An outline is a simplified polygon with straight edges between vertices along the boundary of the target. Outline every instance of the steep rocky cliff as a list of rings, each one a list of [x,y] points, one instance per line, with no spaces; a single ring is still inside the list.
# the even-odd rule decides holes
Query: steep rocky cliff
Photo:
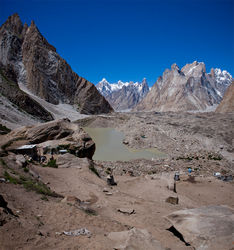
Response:
[[[149,87],[145,78],[144,78],[142,82],[126,82],[118,81],[118,83],[109,83],[105,78],[96,85],[96,86],[99,92],[105,97],[115,110],[121,111],[122,110],[126,110],[134,108],[146,95],[149,91]]]
[[[168,69],[165,70],[162,77],[159,77],[157,81],[153,86],[147,96],[136,106],[135,110],[140,111],[144,110],[167,111],[189,111],[204,110],[220,103],[222,99],[223,94],[231,82],[231,78],[230,74],[223,80],[218,70],[212,70],[210,74],[206,73],[205,63],[199,63],[195,61],[191,64],[187,64],[180,70],[176,64],[172,65],[170,70]],[[219,81],[217,79],[219,75]]]
[[[221,113],[223,113],[234,112],[234,80],[230,86],[229,86],[224,95],[223,99],[219,105],[216,110],[216,112]]]
[[[98,91],[92,83],[74,73],[71,68],[64,59],[61,58],[54,47],[43,37],[33,21],[29,27],[27,24],[23,25],[18,15],[14,14],[8,18],[6,22],[0,27],[0,61],[5,67],[12,66],[12,67],[16,74],[18,83],[21,88],[27,88],[32,94],[36,95],[50,103],[55,104],[64,103],[76,106],[80,113],[91,114],[107,113],[112,111],[112,107]]]

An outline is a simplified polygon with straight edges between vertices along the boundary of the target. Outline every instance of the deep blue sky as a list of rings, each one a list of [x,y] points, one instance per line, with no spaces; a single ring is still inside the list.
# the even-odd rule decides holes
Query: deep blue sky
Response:
[[[196,60],[205,62],[208,71],[213,67],[218,67],[229,71],[234,77],[234,0],[108,0],[97,1],[79,0],[52,0],[48,1],[42,0],[0,0],[0,25],[6,20],[8,16],[16,12],[20,15],[22,21],[30,24],[32,18],[41,32],[51,44],[55,46],[59,54],[72,66],[73,70],[95,84],[104,77],[112,83],[120,79],[124,81],[139,81],[145,76],[151,86],[165,69],[175,62],[181,67]]]

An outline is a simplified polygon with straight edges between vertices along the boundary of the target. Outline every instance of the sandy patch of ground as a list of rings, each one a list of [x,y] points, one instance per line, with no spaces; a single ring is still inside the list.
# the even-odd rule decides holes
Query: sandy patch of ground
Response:
[[[112,249],[112,242],[107,236],[108,233],[128,230],[134,227],[147,230],[155,239],[159,240],[163,247],[169,249],[194,249],[186,245],[167,230],[171,226],[165,218],[171,212],[187,208],[194,208],[206,205],[217,205],[221,204],[234,207],[232,196],[233,187],[233,183],[228,183],[218,180],[213,177],[195,177],[196,183],[187,182],[187,174],[181,176],[181,180],[176,184],[177,194],[167,188],[169,175],[160,174],[148,175],[133,177],[126,175],[118,175],[114,177],[117,182],[117,186],[109,187],[106,183],[105,179],[100,179],[86,167],[76,168],[44,168],[38,165],[28,167],[38,174],[43,182],[47,184],[54,191],[64,196],[74,196],[87,203],[95,211],[96,215],[92,215],[71,204],[61,202],[62,198],[56,198],[48,197],[48,201],[42,200],[43,195],[36,194],[32,191],[28,192],[20,185],[16,185],[9,183],[0,183],[1,193],[8,202],[8,205],[19,218],[13,218],[0,228],[0,241],[3,249],[83,249]],[[85,228],[92,232],[92,237],[84,236],[70,236],[60,235],[55,232],[60,232],[78,229]],[[179,200],[179,204],[175,205],[165,202],[166,198],[170,196],[178,196]],[[134,213],[129,215],[118,212],[118,208],[130,209],[134,209]],[[104,191],[108,190],[111,195],[107,195]]]

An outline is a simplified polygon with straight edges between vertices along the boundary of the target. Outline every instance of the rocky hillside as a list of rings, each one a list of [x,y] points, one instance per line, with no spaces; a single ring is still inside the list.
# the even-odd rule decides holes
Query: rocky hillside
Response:
[[[96,86],[99,92],[105,97],[115,110],[126,110],[131,109],[137,105],[147,94],[149,91],[149,87],[145,78],[144,78],[142,82],[126,82],[118,81],[118,83],[109,83],[104,77]]]
[[[0,27],[0,62],[6,67],[12,67],[12,69],[15,73],[17,82],[22,89],[26,88],[33,94],[45,100],[50,103],[55,104],[64,103],[73,105],[78,109],[80,113],[89,114],[107,113],[112,111],[112,108],[102,95],[100,95],[94,85],[85,79],[77,75],[71,68],[64,59],[60,57],[56,50],[42,35],[32,20],[30,27],[26,24],[23,25],[18,15],[14,14],[8,18],[6,22]]]
[[[14,72],[15,71],[11,70],[11,66],[5,67],[0,64],[0,93],[5,97],[20,110],[20,111],[25,112],[41,121],[49,121],[53,120],[53,118],[51,114],[45,110],[42,106],[21,90],[19,88],[16,82],[16,75],[15,77]]]
[[[138,104],[135,110],[140,111],[144,110],[165,111],[188,111],[205,110],[211,108],[212,106],[220,103],[224,93],[228,86],[230,85],[232,77],[227,71],[222,71],[219,69],[212,69],[210,73],[206,72],[205,64],[194,61],[192,64],[187,64],[181,69],[175,64],[172,65],[170,70],[166,69],[163,74],[163,76],[160,76],[157,81],[153,86],[151,90],[141,103]]]
[[[217,112],[221,113],[234,112],[234,80],[231,85],[230,85],[226,91],[222,101],[221,102],[217,108],[216,111]]]

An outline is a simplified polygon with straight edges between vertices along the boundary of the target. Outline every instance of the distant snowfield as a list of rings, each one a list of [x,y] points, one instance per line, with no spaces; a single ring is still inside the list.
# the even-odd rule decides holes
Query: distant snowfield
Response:
[[[114,92],[120,90],[125,86],[126,87],[131,86],[135,88],[139,93],[142,91],[142,83],[140,82],[124,82],[120,80],[116,83],[110,83],[105,79],[107,78],[103,78],[96,86],[98,90],[101,94],[106,94],[102,92],[104,91],[110,94],[112,92]],[[147,80],[144,77],[143,81]]]
[[[20,83],[19,84],[20,89],[26,93],[33,99],[39,103],[49,112],[53,115],[54,119],[68,118],[69,120],[73,121],[87,117],[89,115],[80,114],[72,105],[66,104],[61,104],[63,103],[56,105],[52,104],[36,96],[29,91],[24,84]]]

